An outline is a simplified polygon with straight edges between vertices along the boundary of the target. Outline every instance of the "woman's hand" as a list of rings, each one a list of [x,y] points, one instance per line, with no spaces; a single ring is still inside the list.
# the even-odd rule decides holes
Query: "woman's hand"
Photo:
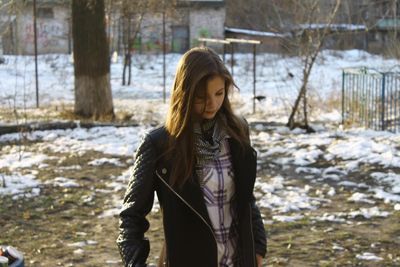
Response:
[[[256,253],[257,267],[262,267],[263,257],[261,255],[257,254]]]

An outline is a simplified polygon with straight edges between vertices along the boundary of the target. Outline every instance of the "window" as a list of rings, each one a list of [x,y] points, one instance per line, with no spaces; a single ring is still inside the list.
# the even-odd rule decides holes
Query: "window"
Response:
[[[52,8],[38,8],[37,11],[37,17],[40,18],[50,18],[50,19],[54,18],[54,13]]]
[[[189,48],[189,27],[184,25],[175,25],[173,26],[172,27],[172,50],[173,52],[182,53],[186,52]]]

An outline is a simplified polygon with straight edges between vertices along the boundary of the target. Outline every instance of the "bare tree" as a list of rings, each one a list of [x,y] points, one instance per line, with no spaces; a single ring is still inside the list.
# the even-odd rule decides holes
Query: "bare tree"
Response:
[[[286,33],[290,32],[291,36],[284,41],[282,45],[289,53],[298,55],[302,61],[301,67],[302,71],[301,83],[298,95],[291,109],[287,124],[291,128],[299,126],[308,130],[312,131],[308,124],[308,113],[307,92],[309,77],[315,62],[321,50],[328,35],[332,33],[331,26],[334,21],[342,0],[329,1],[313,0],[268,0],[264,1],[252,0],[247,0],[246,5],[242,5],[244,10],[236,8],[243,0],[231,0],[228,4],[228,24],[238,25],[245,28],[267,31]],[[299,112],[300,103],[303,108],[302,116],[303,120],[301,123],[295,121],[296,116]]]
[[[122,85],[126,85],[126,72],[128,67],[128,79],[127,84],[130,85],[131,83],[131,76],[132,54],[132,49],[135,40],[140,30],[141,24],[148,5],[151,1],[141,0],[123,0],[121,4],[122,25],[123,37],[124,64],[122,78]]]
[[[281,32],[286,30],[286,29],[293,24],[292,17],[294,13],[293,4],[294,0],[262,0],[264,1],[256,0],[230,0],[226,2],[227,12],[226,25],[231,26],[248,29],[263,31]]]
[[[400,28],[400,0],[390,0],[385,7],[384,13],[382,17],[390,20],[394,23],[393,24],[390,30],[388,31],[387,36],[387,41],[388,43],[384,52],[389,56],[395,58],[400,59],[400,36],[398,32]]]
[[[163,13],[168,15],[172,14],[175,9],[176,1],[174,0],[122,0],[118,2],[120,8],[120,12],[122,23],[122,36],[124,57],[122,79],[122,85],[130,85],[131,83],[132,50],[139,35],[141,30],[142,23],[146,15],[150,16],[153,14],[159,14]],[[128,76],[127,83],[126,80],[126,72]]]
[[[105,11],[104,0],[72,0],[72,24],[74,65],[75,77],[75,105],[74,112],[79,115],[96,119],[114,118],[113,104],[111,91],[110,78],[110,63],[108,46],[105,27]]]
[[[292,45],[296,47],[302,60],[302,83],[287,123],[287,126],[292,129],[298,126],[306,129],[307,131],[312,132],[313,130],[308,123],[308,112],[307,93],[309,78],[315,62],[320,52],[327,37],[331,32],[331,27],[342,0],[336,0],[334,6],[325,14],[321,11],[320,0],[306,0],[304,1],[294,1],[297,6],[294,10],[301,11],[297,14],[306,14],[306,17],[299,17],[300,21],[305,21],[305,24],[299,24],[300,28],[295,30],[293,33],[295,37]],[[296,113],[299,112],[300,101],[303,100],[303,123],[296,123],[295,120]]]
[[[360,17],[354,7],[360,4],[350,0],[345,0],[344,6],[341,0],[304,0],[300,1],[294,0],[267,0],[263,1],[253,0],[247,0],[245,5],[242,5],[244,10],[235,8],[244,2],[241,0],[232,0],[228,2],[228,19],[227,24],[236,25],[240,27],[264,31],[268,31],[292,34],[280,44],[291,54],[295,54],[300,57],[302,74],[300,78],[301,82],[297,97],[291,108],[287,124],[289,128],[300,127],[312,131],[308,123],[308,96],[309,78],[315,62],[323,47],[328,37],[332,34],[336,33],[334,27],[339,8],[347,9],[347,12],[341,12],[342,16],[341,21],[347,20],[351,23]],[[296,122],[299,118],[303,121]],[[354,18],[350,17],[356,14]]]

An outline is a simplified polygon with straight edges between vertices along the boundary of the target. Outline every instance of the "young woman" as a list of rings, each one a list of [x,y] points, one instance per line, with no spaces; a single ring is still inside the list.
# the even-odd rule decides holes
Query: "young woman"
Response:
[[[133,267],[145,266],[150,247],[149,242],[144,236],[150,225],[145,217],[152,209],[154,195],[156,191],[161,206],[165,238],[164,251],[159,266],[180,267],[260,267],[266,252],[266,237],[263,223],[253,195],[253,191],[256,174],[256,152],[250,145],[247,123],[233,114],[228,96],[234,85],[232,77],[217,54],[209,48],[194,48],[183,55],[178,66],[171,97],[169,111],[165,125],[148,133],[137,151],[133,170],[120,215],[120,234],[117,241],[124,264]]]

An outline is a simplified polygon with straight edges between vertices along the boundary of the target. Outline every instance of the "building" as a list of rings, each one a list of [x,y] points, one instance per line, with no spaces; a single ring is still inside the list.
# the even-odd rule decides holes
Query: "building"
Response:
[[[388,52],[386,51],[391,45],[395,45],[400,39],[397,33],[400,29],[400,0],[343,0],[340,6],[333,22],[336,25],[346,25],[346,26],[330,35],[327,39],[327,48],[342,49],[362,49],[376,53]],[[321,3],[321,10],[326,12],[332,10],[337,1],[323,0]],[[330,14],[323,14],[327,18]]]
[[[111,52],[116,51],[120,53],[125,53],[127,49],[143,52],[161,51],[165,41],[167,52],[183,52],[198,43],[197,38],[201,37],[224,38],[224,26],[226,13],[224,0],[186,0],[177,2],[172,6],[164,6],[160,5],[156,8],[143,14],[130,13],[128,18],[117,1],[111,1],[112,5],[106,12],[107,30],[109,38]],[[56,53],[70,53],[72,49],[71,14],[71,0],[37,0],[36,16],[37,20],[37,41],[39,54]],[[14,3],[8,6],[7,12],[0,12],[1,47],[4,54],[34,54],[33,0],[8,1]],[[163,33],[165,28],[165,36]]]
[[[69,1],[57,0],[37,1],[36,15],[37,21],[37,46],[39,54],[56,53],[67,53],[71,51],[70,5]],[[33,1],[14,1],[8,8],[7,12],[0,13],[2,24],[1,35],[2,43],[2,49],[4,54],[34,54],[34,31],[33,8]]]
[[[226,38],[243,39],[247,39],[260,41],[261,43],[256,46],[256,51],[260,52],[277,53],[282,53],[284,49],[284,40],[288,37],[284,34],[269,32],[265,32],[235,28],[225,27],[225,34]],[[234,48],[242,52],[253,52],[253,45],[236,43]]]
[[[333,0],[319,0],[311,16],[309,4],[315,3],[308,1],[283,1],[267,0],[260,2],[258,6],[254,4],[258,1],[252,1],[253,6],[247,6],[245,12],[240,12],[232,3],[245,2],[241,0],[232,0],[228,7],[226,36],[232,37],[263,40],[260,51],[271,52],[296,52],[296,46],[299,46],[299,37],[305,33],[310,34],[316,41],[324,30],[329,33],[324,39],[323,49],[362,49],[377,53],[384,53],[391,47],[398,46],[400,39],[400,0],[342,0],[332,22],[328,23],[329,19],[337,1]],[[251,12],[251,16],[246,15]]]
[[[165,38],[166,50],[169,52],[177,52],[181,53],[198,44],[198,37],[224,38],[224,26],[226,13],[225,8],[225,2],[222,0],[205,0],[199,1],[187,0],[185,1],[177,1],[175,5],[159,6],[158,9],[146,13],[140,18],[141,14],[135,14],[121,15],[120,9],[116,9],[109,17],[110,25],[109,35],[112,36],[111,50],[120,52],[126,51],[128,42],[126,39],[132,39],[132,44],[130,49],[144,51],[162,51],[162,47]]]

